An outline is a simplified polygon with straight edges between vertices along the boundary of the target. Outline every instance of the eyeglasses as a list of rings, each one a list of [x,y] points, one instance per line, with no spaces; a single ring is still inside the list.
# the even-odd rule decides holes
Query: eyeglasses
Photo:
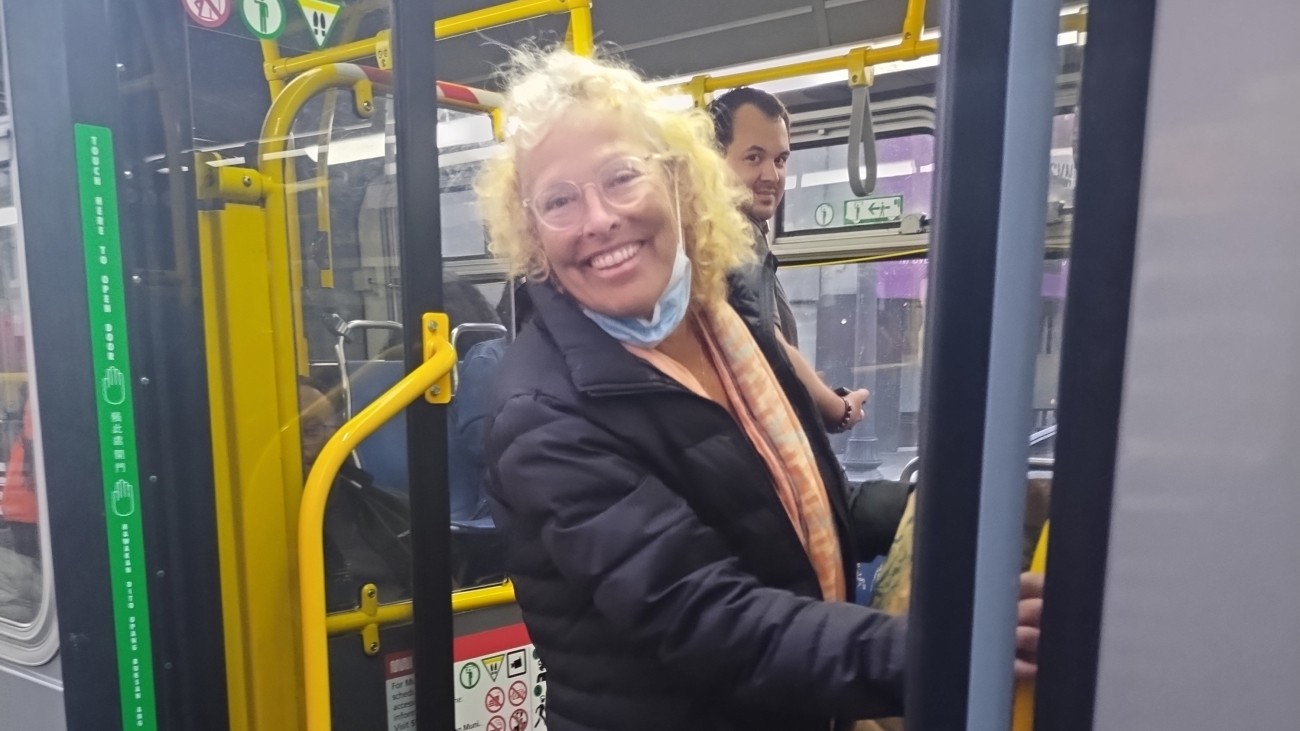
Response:
[[[587,215],[587,205],[583,190],[593,185],[604,203],[613,208],[627,208],[640,202],[651,189],[651,162],[660,156],[653,155],[644,157],[621,157],[610,160],[599,169],[595,182],[578,183],[573,181],[558,181],[547,184],[531,198],[525,199],[524,204],[544,226],[557,231],[565,231],[580,225]]]

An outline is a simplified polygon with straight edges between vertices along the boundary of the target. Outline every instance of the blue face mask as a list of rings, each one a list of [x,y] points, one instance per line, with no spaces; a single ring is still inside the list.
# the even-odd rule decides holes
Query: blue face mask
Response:
[[[683,247],[679,242],[671,274],[665,290],[660,296],[649,319],[637,317],[615,317],[599,313],[584,307],[583,312],[610,336],[624,343],[645,348],[654,348],[669,336],[682,322],[689,308],[691,288],[691,266]]]

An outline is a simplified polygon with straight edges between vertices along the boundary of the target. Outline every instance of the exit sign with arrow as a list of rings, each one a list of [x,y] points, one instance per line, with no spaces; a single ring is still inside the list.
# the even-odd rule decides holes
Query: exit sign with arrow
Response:
[[[844,217],[846,224],[853,225],[892,223],[901,221],[903,214],[903,196],[899,195],[850,200],[845,202],[845,212]]]

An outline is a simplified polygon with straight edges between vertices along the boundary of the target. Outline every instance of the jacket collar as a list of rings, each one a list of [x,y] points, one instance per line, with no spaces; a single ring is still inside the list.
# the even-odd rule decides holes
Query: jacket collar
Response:
[[[645,362],[630,353],[582,312],[576,303],[547,282],[529,282],[528,287],[535,309],[535,321],[556,345],[569,369],[571,379],[578,390],[593,395],[660,389],[674,385],[672,381]]]

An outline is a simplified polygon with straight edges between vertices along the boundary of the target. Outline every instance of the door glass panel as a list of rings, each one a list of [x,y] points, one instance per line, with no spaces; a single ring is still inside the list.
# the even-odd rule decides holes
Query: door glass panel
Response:
[[[358,101],[349,87],[322,92],[305,104],[295,119],[292,137],[302,284],[302,323],[311,376],[302,393],[304,415],[322,412],[309,427],[320,432],[356,414],[404,376],[402,287],[407,285],[398,247],[395,143],[391,90],[377,83],[369,117],[358,115]],[[448,468],[451,492],[453,587],[463,588],[500,582],[504,578],[502,542],[487,513],[483,482],[486,468],[483,455],[487,383],[504,348],[504,328],[499,310],[502,283],[473,283],[449,271],[442,281],[444,302],[459,356],[457,396],[449,410]],[[395,512],[388,527],[358,543],[343,569],[329,571],[342,587],[331,608],[356,607],[364,573],[378,573],[380,601],[409,598],[409,565],[397,567],[376,559],[367,548],[405,530],[409,490],[418,488],[408,474],[405,420],[396,417],[357,447],[343,477],[367,485],[367,489],[341,493],[364,497],[350,510],[337,509],[327,515],[327,534],[353,531],[342,518],[348,513]],[[486,255],[484,230],[470,189],[479,164],[494,144],[488,115],[441,109],[439,116],[440,144],[447,143],[441,163],[442,240],[445,252],[465,258]],[[312,438],[304,431],[305,446]]]
[[[0,68],[0,458],[4,465],[0,494],[0,634],[19,640],[31,636],[31,628],[41,611],[48,579],[44,574],[50,564],[42,549],[45,522],[41,518],[42,485],[43,475],[39,467],[39,431],[35,422],[34,387],[31,381],[32,367],[27,331],[26,274],[16,189],[17,168],[14,164],[12,126],[3,86],[7,86],[7,70]]]

